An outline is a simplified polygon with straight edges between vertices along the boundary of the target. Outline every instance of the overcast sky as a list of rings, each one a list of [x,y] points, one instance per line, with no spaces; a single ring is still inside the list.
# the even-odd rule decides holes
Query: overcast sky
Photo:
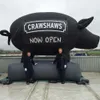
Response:
[[[22,16],[28,14],[36,12],[58,12],[63,13],[69,15],[73,17],[78,21],[81,19],[86,18],[93,16],[94,16],[94,20],[93,21],[88,27],[88,28],[91,32],[100,36],[100,0],[0,0],[0,30],[5,29],[9,30],[10,26],[11,25],[13,21]],[[0,48],[4,49],[8,49],[12,50],[13,49],[17,49],[11,44],[9,47],[7,44],[7,38],[0,35]],[[100,49],[100,46],[99,47]]]

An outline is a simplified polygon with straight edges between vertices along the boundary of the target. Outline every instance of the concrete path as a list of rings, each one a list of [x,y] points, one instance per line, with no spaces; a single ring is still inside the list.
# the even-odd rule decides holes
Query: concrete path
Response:
[[[83,76],[89,79],[90,81],[90,85],[85,86],[83,85],[78,85],[74,83],[68,83],[64,84],[58,83],[55,84],[46,82],[47,81],[40,81],[33,84],[27,85],[26,86],[25,82],[16,82],[12,84],[7,86],[8,85],[1,85],[0,83],[0,100],[100,100],[100,73],[83,73]],[[0,79],[4,77],[5,75],[4,73],[4,75],[0,77]]]

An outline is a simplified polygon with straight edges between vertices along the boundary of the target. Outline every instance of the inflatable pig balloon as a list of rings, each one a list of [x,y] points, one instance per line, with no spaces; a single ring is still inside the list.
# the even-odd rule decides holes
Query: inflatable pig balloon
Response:
[[[88,49],[95,48],[97,47],[99,40],[99,36],[93,34],[86,29],[87,26],[92,22],[93,18],[94,17],[91,17],[87,19],[83,19],[78,22],[70,16],[58,13],[48,12],[44,13],[35,13],[24,16],[20,18],[13,22],[10,28],[10,32],[9,32],[6,30],[1,30],[0,33],[1,35],[8,36],[8,44],[10,44],[10,40],[12,41],[13,45],[17,48],[21,50],[26,50],[31,51],[33,55],[56,55],[58,48],[63,48],[63,49],[67,56],[68,55],[70,50],[74,48]]]
[[[78,22],[70,16],[58,13],[47,12],[45,13],[36,13],[27,15],[20,18],[13,22],[10,28],[10,32],[9,32],[6,30],[2,30],[1,29],[0,34],[4,36],[8,36],[8,43],[10,46],[10,40],[12,41],[13,45],[17,48],[21,50],[29,51],[32,53],[32,57],[33,59],[34,55],[56,55],[57,53],[58,48],[63,48],[63,50],[67,57],[68,61],[70,61],[70,57],[69,54],[70,50],[74,48],[89,49],[96,48],[98,44],[99,40],[99,36],[93,34],[86,29],[87,26],[92,22],[93,18],[94,17],[91,17],[87,19],[83,19]],[[37,80],[55,80],[59,79],[59,76],[56,69],[56,66],[54,65],[50,62],[44,61],[46,62],[39,62],[34,69],[35,74],[34,78]],[[79,65],[71,62],[70,62],[66,65],[68,66],[66,70],[66,80],[69,81],[73,81],[81,83],[89,83],[89,80],[84,79],[82,76],[81,71]],[[17,64],[16,63],[14,64],[10,64],[8,68],[8,76],[10,81],[21,80],[25,79],[24,71],[22,62]]]

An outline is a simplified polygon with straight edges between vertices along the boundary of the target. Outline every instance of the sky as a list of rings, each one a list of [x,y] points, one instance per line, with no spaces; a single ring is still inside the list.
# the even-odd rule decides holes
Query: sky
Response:
[[[100,0],[0,0],[0,30],[5,29],[9,31],[10,27],[13,22],[14,21],[18,18],[24,15],[37,12],[57,12],[66,14],[73,17],[74,18],[78,21],[84,18],[88,18],[92,16],[94,16],[94,19],[92,23],[87,27],[91,32],[100,36]],[[16,50],[12,43],[9,47],[7,44],[7,37],[4,37],[0,35],[0,49],[11,50]],[[100,48],[100,45],[97,47]]]

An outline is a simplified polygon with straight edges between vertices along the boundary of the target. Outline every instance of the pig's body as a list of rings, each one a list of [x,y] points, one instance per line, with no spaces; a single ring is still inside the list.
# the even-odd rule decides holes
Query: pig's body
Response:
[[[48,13],[36,13],[24,16],[18,19],[11,25],[10,32],[10,37],[15,47],[21,50],[25,49],[32,52],[35,55],[54,55],[57,53],[57,49],[62,47],[66,54],[69,54],[69,51],[75,47],[77,48],[88,49],[94,48],[97,47],[99,40],[99,36],[94,35],[86,29],[84,28],[90,24],[93,19],[94,18],[90,17],[92,18],[81,20],[78,24],[76,20],[69,16],[65,15],[64,14],[47,12]]]
[[[30,50],[36,54],[46,54],[51,55],[56,54],[57,50],[59,47],[66,48],[67,51],[75,47],[75,43],[77,39],[78,35],[78,32],[76,33],[73,32],[77,31],[77,22],[72,18],[63,14],[55,13],[36,13],[34,14],[28,15],[21,18],[15,21],[12,25],[10,30],[12,39],[12,43],[18,48],[22,50],[24,48],[23,46],[27,47],[28,49],[31,48]],[[36,31],[33,31],[32,26],[33,22],[34,23],[36,22],[38,25],[38,29]],[[43,23],[46,23],[47,30],[46,28],[43,29]],[[40,31],[39,28],[40,29],[39,25],[42,24],[42,28]],[[36,29],[36,24],[34,24],[34,28]],[[29,33],[26,33],[27,29]],[[29,29],[32,30],[29,32]],[[55,28],[50,28],[53,27]],[[62,27],[61,25],[62,23]],[[26,26],[26,30],[25,28]],[[56,29],[57,27],[57,31]],[[60,29],[58,29],[59,27]],[[61,29],[61,31],[59,30]]]

